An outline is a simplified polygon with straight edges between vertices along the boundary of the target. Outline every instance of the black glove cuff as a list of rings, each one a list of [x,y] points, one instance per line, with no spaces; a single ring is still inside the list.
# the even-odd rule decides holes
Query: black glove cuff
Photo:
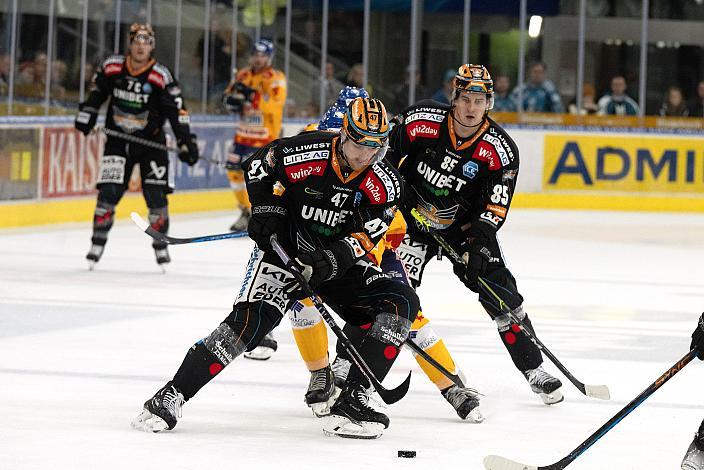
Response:
[[[252,215],[259,214],[274,214],[283,216],[287,216],[287,208],[277,205],[258,205],[252,207]]]

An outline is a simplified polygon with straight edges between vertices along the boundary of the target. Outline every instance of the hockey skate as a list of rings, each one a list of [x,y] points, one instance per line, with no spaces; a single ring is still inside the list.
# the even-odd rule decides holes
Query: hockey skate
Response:
[[[376,411],[369,404],[370,399],[369,392],[360,383],[348,383],[347,387],[341,392],[340,396],[331,408],[330,415],[322,428],[325,435],[361,439],[374,439],[380,437],[389,425],[389,418],[384,414]]]
[[[158,432],[173,429],[181,415],[181,408],[184,402],[184,397],[173,385],[171,380],[166,385],[159,390],[153,397],[145,402],[142,412],[135,418],[131,421],[131,426],[135,429],[147,432]]]
[[[243,208],[240,215],[231,226],[230,230],[234,232],[241,231],[246,231],[248,228],[249,221],[251,218],[251,209],[247,208]]]
[[[485,418],[479,409],[479,394],[475,389],[453,385],[441,391],[442,396],[454,407],[459,417],[464,420],[474,423],[479,423],[483,422]]]
[[[275,339],[272,331],[268,333],[252,351],[248,351],[244,353],[244,357],[249,359],[258,360],[266,360],[270,359],[273,354],[277,349],[278,345]]]
[[[351,366],[351,362],[339,356],[337,356],[333,362],[331,366],[334,376],[335,386],[341,389],[344,388],[345,384]]]
[[[156,260],[157,263],[161,268],[164,273],[165,271],[164,265],[171,262],[170,256],[166,247],[161,248],[154,248]]]
[[[562,402],[565,399],[560,390],[562,385],[561,381],[543,370],[542,365],[534,369],[524,371],[523,373],[530,385],[533,392],[539,394],[544,403],[550,405]]]
[[[309,406],[316,417],[321,417],[328,416],[332,405],[340,394],[340,390],[335,385],[335,377],[329,364],[327,367],[311,372],[311,377],[308,389],[305,395],[305,402]]]
[[[695,438],[691,443],[685,455],[681,465],[681,470],[704,470],[704,449],[700,449],[697,445],[697,438],[695,435]]]
[[[86,256],[89,263],[89,270],[93,270],[96,264],[101,258],[104,251],[105,245],[92,244],[90,249]]]

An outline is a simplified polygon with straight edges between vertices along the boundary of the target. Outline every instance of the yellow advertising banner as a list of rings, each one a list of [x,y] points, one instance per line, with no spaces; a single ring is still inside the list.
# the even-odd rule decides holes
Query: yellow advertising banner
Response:
[[[704,194],[704,138],[666,136],[666,137],[629,135],[613,136],[602,136],[590,134],[546,134],[544,142],[543,190],[644,192],[645,193],[695,193]]]

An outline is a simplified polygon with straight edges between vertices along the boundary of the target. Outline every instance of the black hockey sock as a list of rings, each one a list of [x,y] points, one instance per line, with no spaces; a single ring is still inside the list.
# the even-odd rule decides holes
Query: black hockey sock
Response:
[[[169,228],[169,222],[168,207],[164,207],[160,208],[150,208],[148,217],[150,225],[153,229],[161,233],[166,234]],[[151,246],[155,249],[162,249],[167,247],[165,243],[154,240]]]
[[[371,326],[371,323],[359,326],[346,323],[343,327],[343,331],[354,346],[359,349],[360,346],[363,340],[366,336]],[[339,340],[337,343],[336,350],[337,357],[350,361],[350,358],[346,348],[342,344]]]
[[[178,370],[174,376],[173,380],[173,384],[183,395],[186,401],[192,397],[224,368],[225,364],[221,361],[205,347],[205,343],[201,340],[191,347]]]
[[[542,364],[543,360],[541,353],[537,346],[521,331],[521,327],[517,324],[510,322],[507,315],[501,315],[495,319],[502,342],[508,351],[516,367],[522,372],[536,368]],[[518,314],[523,315],[522,322],[533,331],[532,325],[529,318],[522,311]]]
[[[98,200],[94,213],[93,226],[93,232],[91,240],[93,244],[102,246],[106,244],[108,233],[114,223],[115,205],[102,201]]]

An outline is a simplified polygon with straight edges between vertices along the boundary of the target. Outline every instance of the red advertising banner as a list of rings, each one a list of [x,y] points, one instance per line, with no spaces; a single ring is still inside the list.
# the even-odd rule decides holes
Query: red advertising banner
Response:
[[[45,198],[85,195],[94,193],[105,137],[100,134],[90,134],[87,138],[73,128],[57,128],[47,127],[44,132],[44,145],[41,196]]]

